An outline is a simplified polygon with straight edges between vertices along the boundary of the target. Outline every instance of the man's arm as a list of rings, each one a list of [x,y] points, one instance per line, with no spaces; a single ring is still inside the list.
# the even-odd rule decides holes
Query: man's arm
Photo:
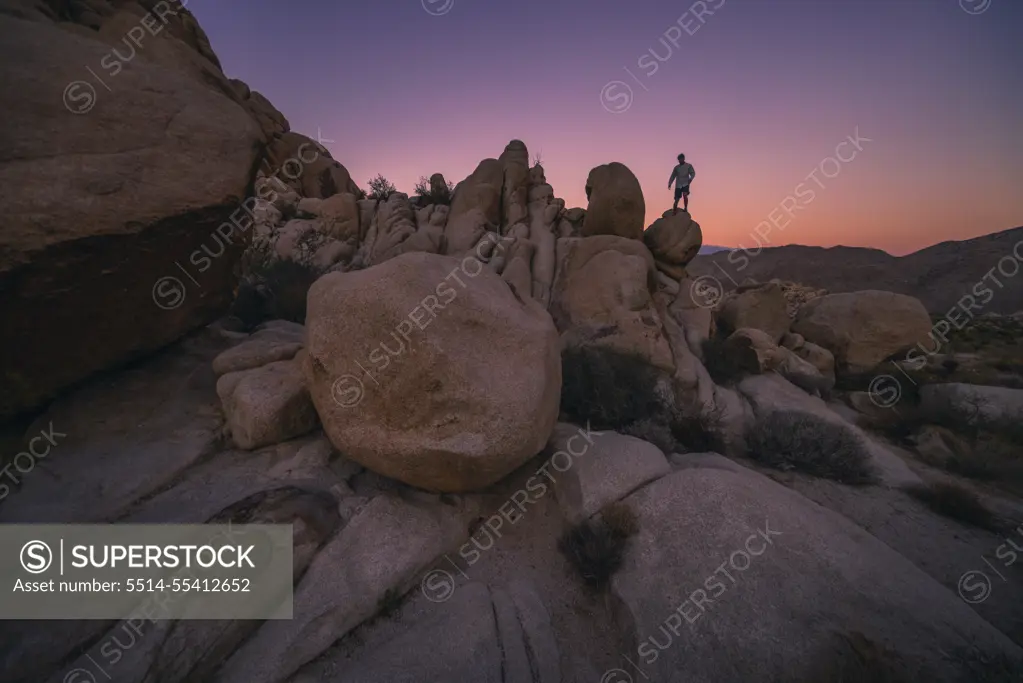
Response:
[[[689,181],[687,184],[691,183],[695,178],[695,168],[694,166],[690,164]]]
[[[673,183],[677,180],[678,167],[676,166],[672,171],[671,175],[669,179],[668,186],[669,190],[671,188]]]

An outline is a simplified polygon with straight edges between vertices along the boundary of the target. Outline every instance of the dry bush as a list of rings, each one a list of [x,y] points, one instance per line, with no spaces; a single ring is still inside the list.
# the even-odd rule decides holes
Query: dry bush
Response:
[[[231,314],[238,318],[246,329],[250,330],[268,320],[286,320],[301,324],[305,323],[307,296],[309,289],[319,276],[318,272],[309,265],[289,260],[275,260],[252,270],[239,288],[231,309]]]
[[[933,511],[941,515],[957,521],[991,531],[997,531],[1003,528],[998,518],[980,499],[976,494],[960,485],[952,482],[937,482],[929,484],[919,484],[905,488],[908,493],[926,505]]]
[[[703,364],[714,381],[720,385],[728,385],[740,379],[744,374],[741,368],[730,359],[724,345],[725,337],[719,335],[705,339],[702,343],[701,348],[703,359]]]
[[[558,548],[580,575],[587,586],[597,589],[604,588],[623,563],[628,539],[638,531],[638,522],[632,510],[622,503],[609,505],[599,516],[582,522],[565,533],[558,542]]]
[[[422,175],[414,188],[415,194],[425,199],[425,205],[450,205],[453,197],[454,189],[454,185],[451,181],[447,181],[444,188],[439,188],[435,191],[428,178]]]
[[[390,195],[397,191],[395,186],[381,174],[379,174],[368,181],[370,192],[367,198],[386,201]]]
[[[807,413],[791,411],[774,411],[757,420],[747,436],[750,457],[768,466],[784,471],[792,470],[849,484],[865,484],[874,482],[875,476],[865,444],[849,428]]]
[[[623,538],[628,538],[638,533],[639,528],[638,519],[633,511],[628,505],[623,502],[616,502],[605,507],[600,513],[601,519],[608,528],[615,534]]]
[[[562,355],[562,370],[563,376],[561,408],[570,421],[579,424],[590,424],[596,429],[619,430],[645,419],[656,419],[663,411],[662,402],[657,392],[658,374],[643,358],[592,346],[566,348]]]

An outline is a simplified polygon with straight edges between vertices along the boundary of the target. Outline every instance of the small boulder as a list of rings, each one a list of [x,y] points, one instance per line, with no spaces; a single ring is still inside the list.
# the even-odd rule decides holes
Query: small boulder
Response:
[[[766,332],[774,343],[778,343],[789,330],[790,320],[787,311],[787,303],[781,287],[773,283],[742,287],[723,301],[717,315],[717,322],[725,331],[733,331],[742,328],[754,328]]]
[[[321,205],[323,201],[322,199],[311,197],[300,198],[297,204],[297,212],[304,217],[315,217],[319,215]]]
[[[354,194],[344,192],[330,197],[322,201],[318,208],[320,230],[326,234],[342,242],[360,240],[363,236],[360,226],[360,212],[358,202]]]
[[[580,234],[585,237],[597,235],[616,235],[638,240],[642,239],[645,214],[645,202],[639,181],[628,167],[617,162],[595,167],[590,171],[586,184],[586,192],[589,202],[584,222]]]
[[[273,362],[288,360],[292,359],[303,347],[302,342],[280,341],[270,339],[250,338],[218,355],[213,361],[212,365],[214,373],[219,377],[226,374],[259,368]]]
[[[839,374],[856,374],[868,372],[886,359],[917,344],[924,343],[931,331],[931,319],[922,303],[917,298],[886,291],[867,290],[855,292],[827,295],[809,301],[801,308],[791,329],[833,353]]]
[[[304,382],[298,360],[277,361],[256,369],[225,374],[217,381],[217,390],[234,441],[238,447],[247,450],[282,442],[309,432],[317,427],[318,419]]]
[[[667,211],[643,232],[642,238],[656,260],[658,269],[672,279],[677,280],[685,277],[684,267],[697,255],[702,244],[702,230],[687,212],[674,213]]]
[[[735,331],[724,340],[723,347],[725,358],[729,365],[739,371],[749,374],[760,374],[774,369],[780,360],[780,348],[775,344],[770,335],[762,330],[753,328],[742,328]]]

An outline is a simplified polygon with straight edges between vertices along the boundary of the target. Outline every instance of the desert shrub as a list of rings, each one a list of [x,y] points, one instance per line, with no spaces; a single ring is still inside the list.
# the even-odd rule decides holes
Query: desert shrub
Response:
[[[991,482],[1008,491],[1023,495],[1023,453],[1012,439],[982,429],[968,445],[968,452],[957,453],[942,464],[948,472],[968,478]]]
[[[399,608],[403,601],[403,596],[401,592],[393,588],[389,588],[378,598],[376,618],[387,618],[393,615]]]
[[[600,513],[600,517],[603,523],[609,528],[612,533],[626,539],[638,533],[639,527],[638,519],[632,509],[626,504],[622,502],[617,502],[607,505]]]
[[[237,318],[245,331],[250,331],[263,322],[267,321],[267,299],[265,294],[254,281],[245,281],[240,284],[229,313]]]
[[[726,385],[738,380],[743,374],[740,368],[728,358],[724,344],[725,338],[720,336],[706,338],[702,343],[701,348],[703,356],[703,364],[716,384]]]
[[[641,357],[592,346],[566,348],[562,355],[563,379],[561,401],[562,410],[570,421],[580,424],[590,423],[595,429],[617,430],[644,419],[655,418],[663,412],[663,406],[657,392],[658,372]]]
[[[768,466],[781,470],[792,470],[849,484],[865,484],[874,481],[874,473],[870,463],[870,455],[861,439],[846,426],[806,413],[791,411],[773,411],[755,422],[747,437],[750,456]]]
[[[318,272],[309,265],[289,260],[275,260],[253,269],[239,288],[231,309],[231,314],[238,318],[246,329],[250,330],[261,323],[270,320],[282,319],[301,324],[305,323],[307,292],[319,276]]]
[[[386,201],[390,195],[397,191],[395,186],[381,174],[379,174],[368,181],[370,191],[367,198]]]
[[[996,515],[988,509],[976,494],[960,485],[952,482],[937,482],[929,484],[920,484],[907,487],[906,492],[926,505],[933,511],[941,515],[957,521],[991,531],[999,531],[1001,525]]]
[[[613,575],[622,565],[629,537],[637,533],[638,525],[634,514],[626,505],[618,503],[607,507],[600,516],[589,519],[572,528],[561,537],[558,544],[559,549],[572,566],[576,569],[587,586],[598,589],[605,587]]]
[[[416,195],[425,198],[425,205],[436,204],[450,205],[453,196],[454,186],[453,182],[447,181],[445,187],[434,191],[428,178],[421,176],[414,189]]]

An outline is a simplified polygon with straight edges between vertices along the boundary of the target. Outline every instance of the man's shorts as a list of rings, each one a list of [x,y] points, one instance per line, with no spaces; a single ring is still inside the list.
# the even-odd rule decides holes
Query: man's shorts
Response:
[[[676,186],[675,195],[675,200],[678,201],[684,195],[688,196],[690,193],[690,188],[687,184],[686,186]]]

